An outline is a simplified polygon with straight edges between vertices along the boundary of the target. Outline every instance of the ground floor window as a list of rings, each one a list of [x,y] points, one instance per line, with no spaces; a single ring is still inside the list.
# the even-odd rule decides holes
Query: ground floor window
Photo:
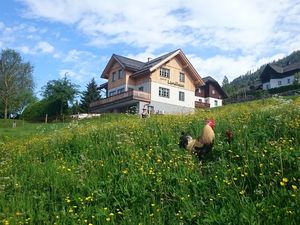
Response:
[[[159,87],[159,96],[169,98],[170,90],[166,88]]]
[[[111,91],[110,93],[109,91],[109,96],[112,96],[116,94],[116,91]]]
[[[216,106],[218,106],[218,101],[216,99],[214,102],[215,107]]]
[[[181,91],[179,91],[179,101],[184,101],[185,99],[185,93]]]
[[[125,92],[125,88],[122,88],[117,90],[117,94],[124,92]]]

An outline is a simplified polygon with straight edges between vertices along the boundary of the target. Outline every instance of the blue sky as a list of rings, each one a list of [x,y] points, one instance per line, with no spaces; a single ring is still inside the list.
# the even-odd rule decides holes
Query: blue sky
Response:
[[[257,69],[262,64],[284,57],[292,52],[300,49],[300,0],[278,0],[274,1],[256,0],[204,0],[153,0],[149,1],[137,0],[114,0],[108,1],[90,0],[0,0],[0,49],[12,48],[18,51],[26,61],[30,61],[34,66],[34,79],[36,86],[36,92],[39,96],[42,86],[46,85],[47,81],[60,78],[65,74],[75,83],[81,86],[81,90],[85,89],[86,84],[94,77],[99,84],[105,81],[99,78],[106,64],[113,53],[144,61],[149,57],[153,58],[173,50],[181,48],[202,77],[211,76],[221,82],[226,74],[230,81],[248,71]]]

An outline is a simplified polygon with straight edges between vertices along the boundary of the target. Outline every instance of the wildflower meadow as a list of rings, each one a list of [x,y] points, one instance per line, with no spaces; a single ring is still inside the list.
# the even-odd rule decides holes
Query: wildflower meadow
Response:
[[[300,224],[300,97],[292,98],[274,98],[240,104],[234,104],[210,110],[200,110],[191,115],[154,115],[144,120],[135,115],[119,114],[107,114],[95,119],[76,121],[57,126],[57,124],[35,125],[29,133],[24,132],[15,139],[11,133],[5,133],[4,128],[0,128],[0,223],[5,224],[130,224],[287,224]],[[195,137],[199,136],[204,125],[204,121],[212,117],[216,123],[215,131],[216,137],[213,150],[203,162],[177,146],[182,130]],[[228,129],[233,132],[234,138],[231,144],[226,143],[225,133]]]

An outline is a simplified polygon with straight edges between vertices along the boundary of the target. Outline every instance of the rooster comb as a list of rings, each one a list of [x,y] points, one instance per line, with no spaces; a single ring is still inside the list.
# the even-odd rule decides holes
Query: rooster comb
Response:
[[[215,121],[213,119],[209,119],[208,118],[207,123],[210,127],[214,128],[215,125]]]

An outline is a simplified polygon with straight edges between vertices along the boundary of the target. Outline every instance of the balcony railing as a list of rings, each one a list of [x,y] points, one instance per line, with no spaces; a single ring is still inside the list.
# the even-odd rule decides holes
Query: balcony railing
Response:
[[[201,102],[199,101],[195,101],[195,107],[198,108],[210,108],[210,103]]]
[[[141,91],[133,90],[129,90],[131,91],[124,92],[108,97],[104,99],[99,100],[91,103],[90,106],[91,108],[96,107],[102,106],[115,103],[128,101],[133,100],[141,101],[150,102],[150,93],[145,92]]]

